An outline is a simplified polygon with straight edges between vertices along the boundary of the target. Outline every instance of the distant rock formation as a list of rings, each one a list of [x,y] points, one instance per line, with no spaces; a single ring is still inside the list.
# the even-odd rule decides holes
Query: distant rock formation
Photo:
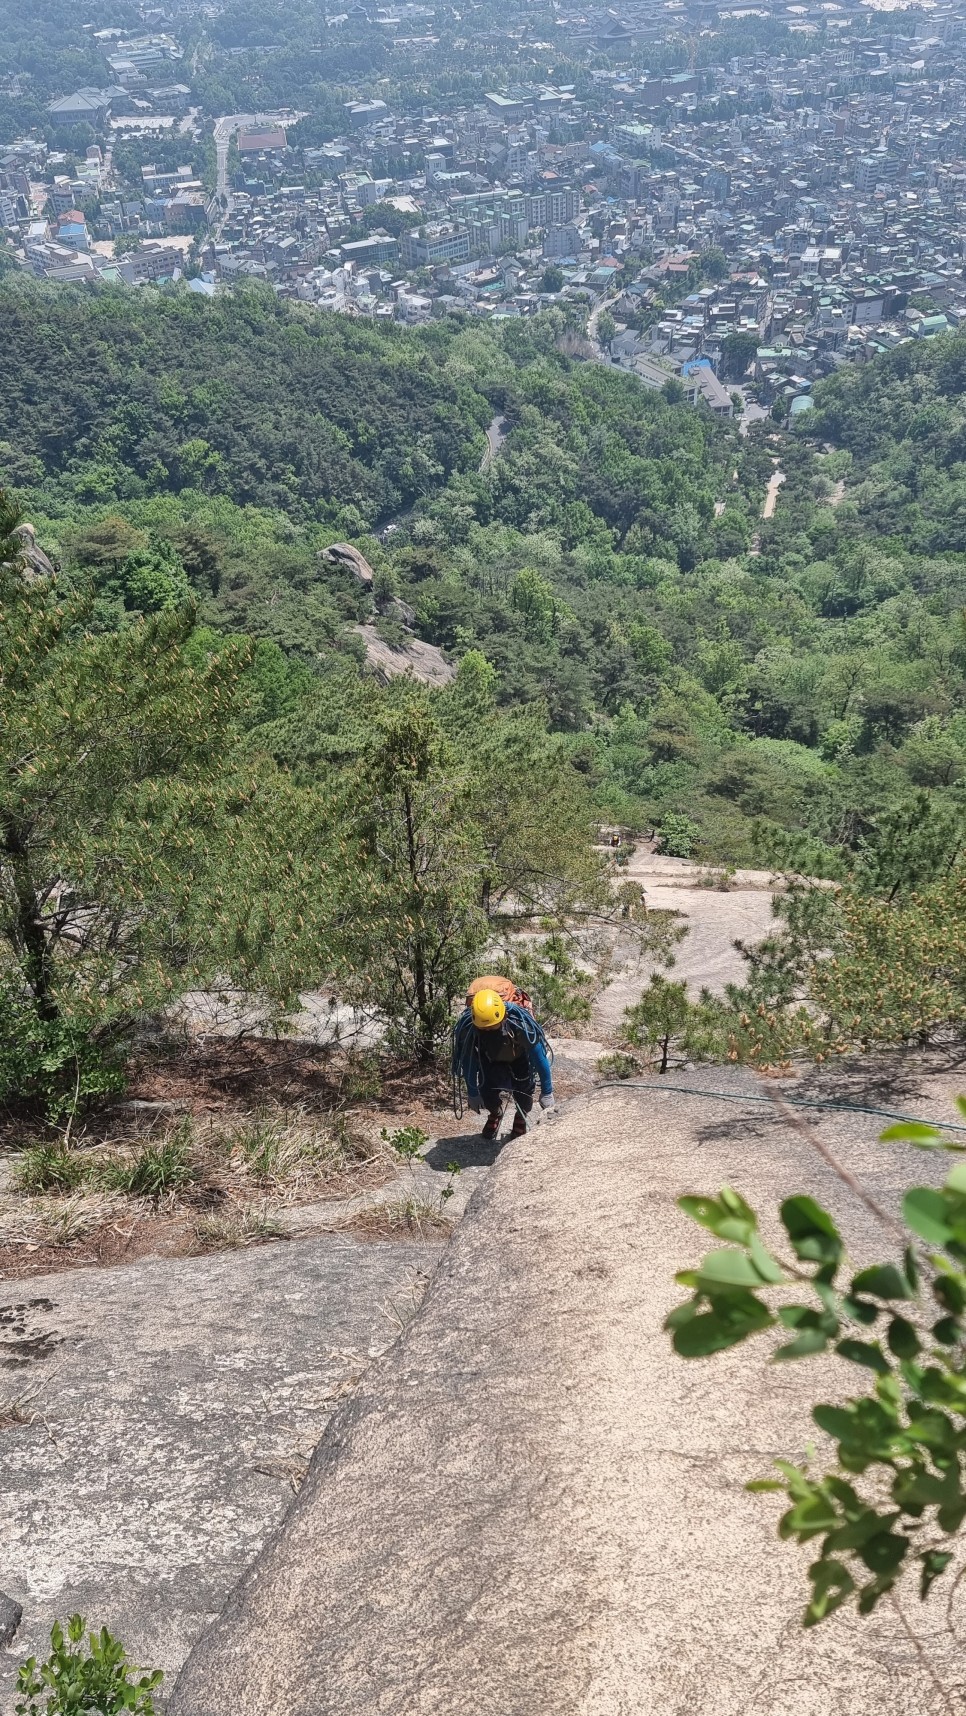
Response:
[[[32,524],[24,522],[15,527],[11,534],[22,543],[21,553],[24,575],[29,582],[38,579],[54,579],[56,575],[54,566],[42,549],[37,546],[35,529]]]
[[[397,647],[391,646],[381,639],[372,625],[358,625],[353,628],[365,643],[368,666],[383,681],[408,673],[421,682],[436,687],[446,686],[455,678],[455,669],[444,657],[437,647],[414,638]]]
[[[359,550],[347,543],[334,543],[322,550],[322,559],[328,563],[352,572],[365,589],[372,591],[374,576],[373,569]]]

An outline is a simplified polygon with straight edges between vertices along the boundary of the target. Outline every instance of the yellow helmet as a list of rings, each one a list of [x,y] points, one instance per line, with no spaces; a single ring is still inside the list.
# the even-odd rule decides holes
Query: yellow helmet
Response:
[[[502,1023],[506,1015],[506,1005],[501,996],[491,989],[483,989],[474,994],[471,1001],[471,1009],[474,1025],[481,1030],[497,1029]]]

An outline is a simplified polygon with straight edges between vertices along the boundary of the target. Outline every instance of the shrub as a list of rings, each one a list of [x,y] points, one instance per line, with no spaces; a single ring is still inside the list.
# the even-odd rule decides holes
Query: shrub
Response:
[[[9,983],[0,978],[0,1100],[41,1110],[55,1121],[64,1119],[99,1097],[121,1089],[125,1078],[120,1064],[82,1032],[63,1020],[43,1021]]]
[[[154,1716],[155,1708],[152,1693],[162,1684],[162,1671],[145,1672],[129,1666],[124,1648],[104,1627],[99,1633],[91,1633],[85,1646],[85,1620],[76,1614],[68,1622],[66,1638],[62,1626],[56,1622],[51,1631],[51,1655],[40,1665],[31,1657],[19,1669],[16,1688],[19,1695],[16,1707],[17,1716],[80,1716],[84,1712],[98,1712],[100,1716],[121,1716],[125,1711],[136,1716]]]
[[[420,1156],[429,1138],[419,1127],[413,1125],[391,1131],[383,1127],[380,1136],[399,1156],[411,1163]]]
[[[246,1208],[224,1214],[209,1214],[199,1219],[194,1225],[194,1234],[200,1250],[211,1251],[245,1248],[255,1244],[288,1237],[285,1229],[266,1210]]]

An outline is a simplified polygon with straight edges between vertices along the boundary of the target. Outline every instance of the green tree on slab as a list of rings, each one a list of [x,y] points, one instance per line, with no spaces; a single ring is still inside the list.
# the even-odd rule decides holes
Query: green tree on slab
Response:
[[[423,1061],[430,1059],[448,1027],[452,1000],[464,988],[486,939],[486,920],[479,904],[480,857],[467,811],[469,761],[455,753],[425,696],[413,694],[385,712],[343,794],[340,811],[346,835],[345,904],[341,985],[354,1000],[375,1008],[389,1023],[397,1043]]]
[[[0,618],[0,1099],[41,1101],[52,1114],[71,1114],[82,1100],[121,1083],[119,1056],[137,1020],[170,1004],[187,988],[237,981],[284,1003],[328,967],[332,898],[325,857],[332,839],[316,802],[266,762],[233,759],[239,682],[248,660],[247,645],[225,645],[196,659],[190,647],[194,621],[187,610],[162,613],[105,636],[85,633],[85,598],[61,599],[49,584],[10,579]]]
[[[620,1038],[626,1045],[659,1055],[658,1073],[667,1074],[672,1053],[676,1051],[683,1060],[699,1060],[713,1058],[722,1051],[723,1039],[721,1014],[711,997],[705,991],[697,1004],[689,999],[686,982],[669,980],[659,973],[654,973],[638,1002],[625,1010]]]

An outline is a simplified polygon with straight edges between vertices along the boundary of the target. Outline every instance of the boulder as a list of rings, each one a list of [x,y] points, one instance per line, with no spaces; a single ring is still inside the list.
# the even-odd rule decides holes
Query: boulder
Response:
[[[359,550],[347,543],[334,543],[322,550],[322,559],[327,563],[352,572],[361,584],[367,589],[371,590],[374,578],[373,569]]]

